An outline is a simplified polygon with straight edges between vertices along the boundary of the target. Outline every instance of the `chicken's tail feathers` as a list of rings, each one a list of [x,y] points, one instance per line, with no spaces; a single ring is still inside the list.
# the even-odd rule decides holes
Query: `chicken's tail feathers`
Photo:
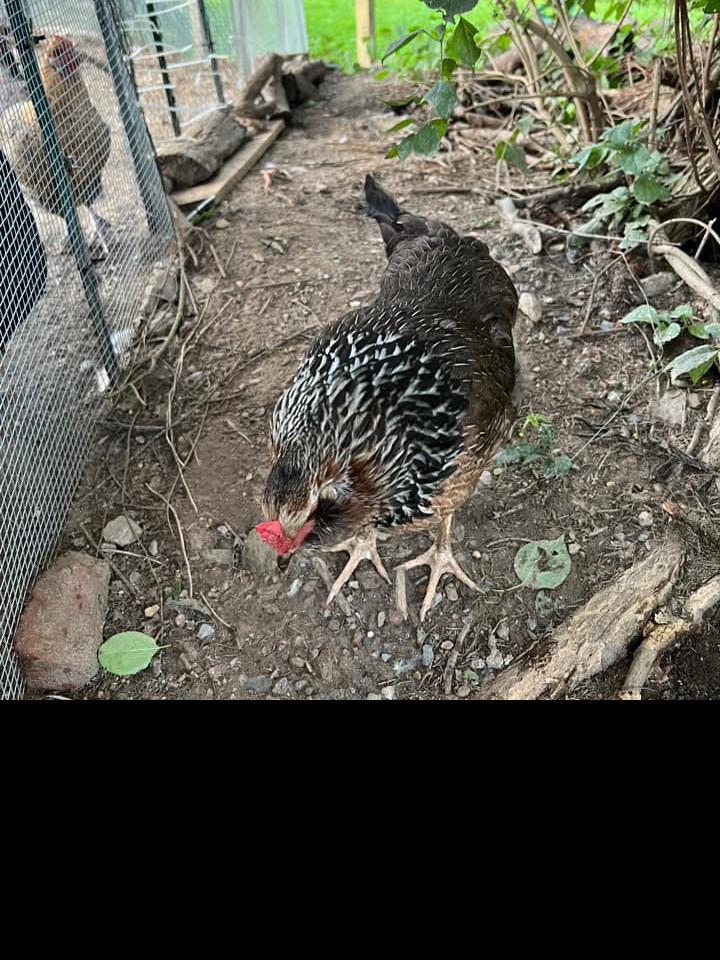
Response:
[[[401,211],[394,199],[388,193],[382,189],[371,175],[367,173],[364,186],[367,205],[367,215],[375,219],[380,223],[391,225],[396,221]]]

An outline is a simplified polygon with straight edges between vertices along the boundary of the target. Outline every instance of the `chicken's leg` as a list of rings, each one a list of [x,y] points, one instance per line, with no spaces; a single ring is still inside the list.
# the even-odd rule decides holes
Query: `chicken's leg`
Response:
[[[391,580],[378,553],[376,543],[377,539],[384,540],[389,535],[381,533],[371,526],[362,529],[354,536],[334,546],[323,548],[329,552],[346,551],[349,555],[347,563],[333,584],[327,599],[327,606],[332,602],[350,578],[358,565],[364,559],[370,560],[380,575],[390,584]]]
[[[476,590],[477,586],[462,569],[453,556],[451,542],[452,514],[443,519],[440,531],[434,544],[426,551],[417,557],[395,567],[396,579],[396,605],[406,620],[408,616],[405,571],[418,566],[427,565],[431,568],[425,595],[420,614],[420,621],[423,621],[433,601],[441,576],[445,573],[450,573],[467,586]]]

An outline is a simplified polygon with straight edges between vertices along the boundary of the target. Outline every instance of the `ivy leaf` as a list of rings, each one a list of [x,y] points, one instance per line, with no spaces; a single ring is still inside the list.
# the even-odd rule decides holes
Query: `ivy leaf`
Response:
[[[688,304],[683,304],[670,311],[670,317],[674,319],[692,319],[693,315],[692,307]]]
[[[437,152],[440,142],[447,131],[448,125],[447,120],[433,120],[421,128],[415,135],[415,141],[413,145],[414,152],[426,156]]]
[[[524,171],[528,169],[524,150],[521,145],[513,140],[501,141],[496,145],[495,152],[497,159],[501,160]]]
[[[621,150],[626,147],[634,135],[634,129],[632,121],[627,120],[619,124],[604,131],[601,138],[608,146],[615,150]]]
[[[706,345],[702,345],[684,352],[672,360],[668,366],[669,369],[680,375],[688,373],[694,383],[706,372],[720,353],[717,347]]]
[[[441,67],[441,75],[444,80],[451,80],[454,71],[457,65],[456,61],[448,57],[442,58]]]
[[[447,48],[449,55],[459,62],[473,69],[480,55],[480,51],[476,46],[474,38],[478,31],[476,27],[462,16],[448,41]]]
[[[440,80],[433,85],[426,93],[423,98],[424,101],[429,103],[433,106],[441,118],[448,119],[451,115],[457,100],[457,94],[454,85],[446,80]]]
[[[696,321],[688,326],[688,332],[693,336],[699,339],[709,339],[711,334],[708,332],[706,324],[700,321]]]
[[[607,159],[608,149],[599,144],[594,144],[586,146],[582,149],[571,158],[571,162],[578,163],[578,170],[585,168],[592,169],[598,166]]]
[[[405,137],[397,146],[397,155],[401,162],[407,159],[413,151],[416,134],[411,134]]]
[[[434,10],[443,10],[446,21],[454,21],[454,17],[472,10],[475,6],[478,0],[423,0],[426,6]]]
[[[553,541],[544,540],[532,541],[522,546],[515,555],[514,562],[515,573],[524,585],[539,589],[554,589],[564,582],[571,570],[571,562],[563,536]]]
[[[101,665],[111,673],[118,675],[129,675],[134,674],[146,668],[160,648],[152,637],[141,632],[129,631],[115,634],[102,644],[99,649],[98,658]]]
[[[388,134],[394,132],[396,132],[409,126],[415,122],[415,118],[409,117],[400,121],[384,131],[384,133]]]
[[[419,35],[426,32],[423,28],[418,28],[407,34],[406,34],[392,42],[385,51],[381,59],[382,63],[387,58],[410,43]]]
[[[654,339],[659,346],[676,338],[680,333],[682,329],[681,325],[676,322],[673,322],[666,325],[661,325],[656,329]]]
[[[669,190],[653,176],[647,173],[642,173],[633,184],[632,189],[632,193],[639,202],[646,205],[652,204],[659,200],[668,199],[670,195]]]
[[[621,168],[625,173],[633,175],[640,174],[650,165],[651,157],[650,152],[644,144],[637,144],[630,148],[622,151],[619,155],[619,159]]]
[[[657,324],[659,321],[659,315],[657,310],[649,304],[644,304],[631,311],[619,320],[620,323],[646,323]]]

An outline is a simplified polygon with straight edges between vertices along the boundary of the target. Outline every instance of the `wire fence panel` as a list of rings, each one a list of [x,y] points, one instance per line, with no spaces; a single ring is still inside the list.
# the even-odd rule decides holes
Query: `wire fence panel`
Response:
[[[236,73],[228,58],[232,48],[232,21],[229,0],[214,2],[210,0],[119,0],[125,46],[128,51],[140,101],[155,144],[180,136],[188,125],[216,110],[225,100],[225,87],[236,88]]]
[[[29,587],[56,547],[83,465],[97,416],[141,315],[143,296],[153,270],[170,262],[173,247],[171,224],[150,141],[139,110],[118,33],[115,7],[107,0],[0,0],[0,699],[16,698],[22,694],[22,682],[11,650],[12,636]]]

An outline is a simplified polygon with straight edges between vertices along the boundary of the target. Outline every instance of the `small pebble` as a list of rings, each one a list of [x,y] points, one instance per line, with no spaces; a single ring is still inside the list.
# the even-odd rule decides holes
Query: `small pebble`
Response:
[[[572,556],[577,555],[580,551],[582,547],[578,544],[573,542],[568,545],[568,553]]]
[[[449,640],[441,641],[440,648],[444,651],[448,651],[452,650],[454,646],[453,642]]]
[[[386,619],[386,612],[382,610],[377,613],[377,624],[378,628],[382,628],[384,626]]]
[[[231,225],[229,221],[223,218],[219,218],[215,224],[216,228],[221,230],[228,229]]]
[[[469,685],[464,683],[457,688],[456,693],[457,696],[463,698],[467,697],[470,693],[471,689]]]
[[[279,696],[287,696],[291,691],[291,686],[286,677],[280,677],[272,688],[272,694]]]
[[[305,661],[302,657],[296,656],[292,656],[289,661],[290,665],[296,669],[302,670],[305,665]]]
[[[208,623],[201,623],[198,628],[197,633],[198,639],[202,641],[208,640],[215,635],[215,627]]]
[[[422,647],[422,663],[424,667],[429,668],[431,667],[434,659],[434,652],[432,646],[429,644],[424,644]]]
[[[479,559],[482,557],[482,553],[478,550],[474,550],[472,553],[472,557],[475,559]]]
[[[641,526],[645,527],[649,527],[653,525],[654,521],[652,514],[648,511],[641,511],[638,517],[638,522]]]
[[[159,612],[160,608],[159,604],[154,604],[144,609],[144,616],[149,619],[155,616]]]
[[[157,540],[152,539],[147,547],[148,553],[151,557],[156,557],[158,554],[158,545]]]
[[[479,480],[480,484],[488,488],[493,486],[494,482],[494,478],[492,472],[488,470],[484,470],[481,474]]]
[[[392,686],[386,686],[381,689],[381,694],[382,698],[389,700],[395,699],[395,688]]]
[[[404,619],[402,614],[397,610],[392,610],[388,616],[389,623],[394,626],[399,626],[404,623]]]
[[[458,598],[457,590],[454,585],[450,584],[445,588],[445,594],[448,599],[452,602],[457,602]]]
[[[380,694],[374,693],[369,693],[366,698],[366,700],[382,700],[383,698]]]

